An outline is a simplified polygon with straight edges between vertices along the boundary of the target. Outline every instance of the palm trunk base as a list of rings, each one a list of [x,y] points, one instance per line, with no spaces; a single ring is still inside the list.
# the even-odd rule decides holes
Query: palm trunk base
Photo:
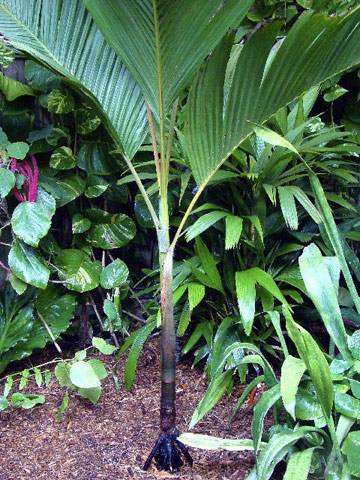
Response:
[[[180,467],[184,465],[183,456],[192,467],[193,463],[192,458],[184,444],[177,439],[179,432],[174,428],[171,432],[161,433],[155,445],[145,463],[142,470],[147,470],[153,458],[155,459],[156,465],[159,469],[174,472],[178,471]]]

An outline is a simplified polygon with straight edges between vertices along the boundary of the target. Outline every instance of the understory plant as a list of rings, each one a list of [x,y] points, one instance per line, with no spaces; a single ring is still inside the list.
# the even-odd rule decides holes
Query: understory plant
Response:
[[[347,334],[338,301],[340,270],[340,264],[337,257],[324,257],[314,243],[305,248],[299,259],[302,280],[330,339],[329,350],[325,351],[308,331],[294,320],[288,308],[283,306],[282,313],[286,321],[286,331],[295,345],[298,356],[291,355],[292,346],[286,342],[284,350],[285,359],[282,365],[279,381],[264,356],[254,346],[235,342],[225,350],[225,358],[240,349],[247,348],[250,355],[238,361],[256,362],[265,373],[246,388],[240,398],[233,416],[235,416],[254,385],[263,380],[268,388],[255,406],[251,428],[252,440],[227,440],[189,433],[180,437],[183,442],[189,445],[210,449],[223,448],[233,450],[254,450],[257,464],[247,478],[261,480],[270,479],[278,462],[287,460],[286,479],[311,478],[346,479],[360,476],[360,466],[357,453],[360,435],[357,423],[360,417],[360,381],[359,357],[360,338],[358,330]],[[213,405],[217,392],[213,383],[195,411],[190,426],[194,426]],[[273,406],[275,425],[265,434],[263,428],[264,417]],[[221,389],[225,374],[220,374],[217,381]],[[317,281],[317,275],[321,275],[322,282]],[[334,354],[335,347],[338,353]]]
[[[252,5],[252,0],[223,2],[219,0],[210,0],[206,2],[154,0],[137,1],[131,0],[57,0],[50,3],[44,0],[0,0],[0,30],[13,47],[29,55],[64,77],[94,105],[116,144],[116,150],[122,157],[134,178],[150,213],[157,235],[160,272],[160,291],[162,337],[161,344],[161,375],[160,436],[144,466],[148,468],[154,456],[161,469],[176,470],[183,464],[182,455],[191,463],[191,457],[178,437],[175,415],[175,329],[173,311],[173,258],[177,242],[194,207],[207,185],[229,157],[251,133],[253,128],[267,121],[281,109],[315,85],[360,62],[360,8],[356,8],[341,17],[328,17],[307,12],[296,21],[284,40],[278,43],[283,23],[280,19],[269,22],[247,37],[238,36],[239,48],[234,47],[235,35],[227,32],[237,28]],[[197,185],[193,197],[172,236],[170,231],[168,194],[173,141],[179,96],[185,104],[185,123],[182,133],[187,155],[186,166],[190,169]],[[157,199],[153,204],[132,161],[149,131],[151,136],[157,186]],[[311,184],[319,189],[318,180],[315,176]],[[184,94],[191,84],[187,100]]]

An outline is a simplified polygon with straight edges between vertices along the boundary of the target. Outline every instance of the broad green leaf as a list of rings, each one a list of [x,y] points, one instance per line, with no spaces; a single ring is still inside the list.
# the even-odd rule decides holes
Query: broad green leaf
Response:
[[[29,150],[29,145],[23,142],[14,142],[16,143],[11,143],[7,148],[9,156],[18,159],[23,160],[26,156]],[[1,4],[0,7],[1,9]]]
[[[264,26],[246,41],[232,68],[233,73],[229,83],[227,96],[224,100],[223,91],[227,81],[226,71],[231,52],[226,40],[216,53],[209,57],[205,67],[199,74],[191,89],[187,108],[186,129],[185,133],[186,149],[194,177],[198,186],[205,186],[217,170],[239,144],[251,134],[251,122],[260,125],[284,107],[314,86],[336,74],[360,62],[360,8],[355,8],[340,17],[328,17],[307,12],[296,21],[277,50],[272,49],[282,23],[275,21]]]
[[[69,147],[64,146],[57,149],[53,153],[50,158],[50,166],[55,169],[65,170],[74,168],[76,165],[76,158],[72,151]]]
[[[101,123],[101,119],[97,116],[93,110],[88,108],[77,109],[77,125],[76,123],[77,132],[82,135],[86,135],[95,131],[99,127]]]
[[[242,272],[236,272],[235,279],[236,291],[238,303],[239,310],[243,323],[245,332],[248,336],[251,332],[251,331],[255,315],[255,303],[256,297],[255,280],[251,270],[247,270]]]
[[[109,154],[110,148],[107,143],[88,141],[83,143],[77,153],[77,163],[78,167],[84,170],[89,174],[94,175],[110,175],[118,171],[119,169],[112,156]]]
[[[349,395],[345,393],[339,392],[335,394],[335,407],[336,411],[348,417],[355,418],[360,420],[360,400]]]
[[[0,90],[4,95],[7,101],[11,102],[22,96],[36,96],[37,92],[30,87],[14,79],[7,77],[2,73],[0,73]]]
[[[307,480],[310,470],[312,457],[314,452],[315,448],[306,448],[308,449],[298,452],[292,454],[288,463],[284,477],[284,480]]]
[[[12,246],[8,257],[9,265],[14,275],[15,275],[26,283],[43,289],[46,288],[50,274],[50,270],[45,265],[43,260],[32,247],[30,247],[23,243],[17,243]]]
[[[235,248],[239,241],[242,231],[243,223],[243,219],[239,217],[232,215],[227,215],[225,221],[225,249],[230,249]]]
[[[260,399],[256,404],[254,408],[254,412],[252,421],[251,426],[252,437],[254,442],[254,448],[255,454],[258,452],[263,432],[263,428],[264,420],[265,416],[273,405],[279,400],[281,396],[280,389],[280,385],[278,384],[263,393]]]
[[[349,433],[344,442],[342,449],[343,453],[346,455],[351,475],[356,477],[360,477],[360,463],[359,459],[360,439],[360,431],[354,431]]]
[[[9,169],[3,168],[0,167],[0,197],[4,198],[5,197],[7,196],[14,187],[16,182],[15,176]]]
[[[352,335],[347,337],[348,348],[352,354],[356,359],[360,360],[360,330],[356,330]]]
[[[325,229],[335,253],[339,260],[344,277],[348,288],[350,292],[356,307],[356,309],[360,314],[360,299],[353,281],[351,275],[346,259],[340,236],[334,219],[319,179],[311,172],[309,172],[309,178],[314,193],[318,208],[322,216]],[[360,12],[360,8],[354,11]]]
[[[70,379],[73,384],[78,387],[87,389],[92,388],[99,387],[100,383],[99,379],[91,365],[87,362],[81,361],[73,363],[70,367]]]
[[[96,404],[99,399],[101,395],[101,387],[94,387],[92,388],[79,388],[78,390],[78,394],[83,397],[88,399],[94,404]]]
[[[132,158],[144,139],[146,132],[146,113],[142,95],[138,86],[112,49],[106,42],[80,0],[55,0],[51,2],[44,0],[3,0],[0,5],[0,16],[1,32],[15,48],[28,54],[61,75],[67,77],[71,83],[80,88],[89,100],[97,106],[102,117],[116,141],[121,144],[126,154]],[[44,83],[42,78],[36,86]],[[48,89],[54,88],[47,84]]]
[[[49,111],[58,114],[66,114],[72,112],[75,108],[75,102],[74,98],[68,90],[64,92],[57,89],[53,89],[50,93],[47,98],[47,102],[46,106]]]
[[[158,118],[162,117],[162,112],[167,113],[175,99],[190,81],[206,55],[212,51],[229,27],[237,27],[252,4],[252,0],[245,0],[240,4],[235,0],[230,0],[224,4],[221,0],[208,0],[204,2],[195,2],[191,0],[182,0],[175,2],[164,0],[145,0],[141,2],[125,0],[120,3],[115,0],[83,0],[86,6],[106,39],[127,66],[140,86],[150,107]]]
[[[51,71],[32,60],[28,60],[25,64],[24,71],[24,75],[26,80],[30,83],[33,88],[42,92],[51,90],[57,88],[61,85],[61,80]]]
[[[87,178],[87,187],[85,191],[85,196],[89,198],[96,198],[100,196],[106,191],[109,186],[108,182],[107,182],[102,178],[98,176],[94,175],[89,175]]]
[[[119,248],[127,244],[134,238],[136,231],[136,226],[133,220],[125,214],[120,213],[110,217],[110,222],[94,225],[87,231],[86,236],[87,241],[93,246],[98,248],[107,249]]]
[[[290,355],[286,357],[286,358],[281,368],[281,376],[280,385],[281,395],[284,406],[287,411],[293,418],[295,421],[295,412],[296,396],[298,389],[300,381],[306,369],[305,363],[301,360]]]
[[[289,311],[285,307],[283,310],[286,320],[286,326],[290,337],[295,344],[299,354],[306,366],[312,380],[320,403],[323,409],[325,416],[329,419],[331,414],[334,397],[333,385],[329,366],[324,356],[316,342],[308,332],[300,326],[295,323]]]
[[[91,366],[98,377],[100,381],[104,379],[108,376],[108,372],[106,370],[104,365],[99,359],[95,358],[91,359],[88,362]]]
[[[59,208],[69,203],[84,193],[85,187],[85,181],[80,176],[69,173],[61,174],[58,176],[47,175],[47,172],[43,171],[40,174],[40,185],[54,197]]]
[[[319,312],[327,330],[332,339],[339,349],[345,360],[351,358],[347,343],[347,336],[338,302],[337,290],[335,288],[327,265],[318,248],[314,243],[305,248],[299,259],[300,270],[309,296]]]
[[[24,409],[29,409],[34,407],[35,405],[39,404],[43,404],[45,401],[45,396],[43,395],[29,394],[25,394],[19,392],[15,393],[11,396],[11,403],[15,406],[20,407]]]
[[[116,259],[104,268],[101,273],[100,278],[100,283],[102,287],[106,289],[110,289],[121,286],[127,281],[129,274],[128,268],[124,262],[120,259]]]
[[[56,259],[55,264],[58,270],[59,278],[65,281],[65,286],[70,290],[82,293],[93,289],[98,286],[100,281],[101,265],[100,261],[93,261],[83,251],[72,249],[63,250]]]
[[[17,293],[19,295],[23,294],[26,290],[28,285],[11,273],[9,279],[9,281],[11,285]]]
[[[194,412],[189,425],[189,429],[193,428],[215,405],[231,383],[234,369],[230,369],[217,376],[211,381],[209,386],[204,396],[196,408]]]
[[[78,234],[83,233],[90,229],[91,225],[91,223],[89,219],[83,217],[81,213],[76,213],[72,218],[72,233],[74,234]]]
[[[40,240],[42,238],[47,234],[51,226],[51,220],[56,210],[56,203],[54,197],[43,190],[39,189],[36,202],[27,201],[19,204],[14,211],[11,219],[11,223],[14,233],[26,243],[34,247],[37,247]]]
[[[239,451],[253,451],[254,447],[253,445],[253,441],[249,439],[228,439],[211,436],[207,435],[190,433],[182,433],[178,438],[181,442],[185,444],[194,448],[198,448],[208,450],[216,450]]]
[[[106,355],[109,355],[113,353],[117,350],[117,347],[113,345],[108,344],[103,338],[95,337],[92,338],[92,343],[93,347],[97,348],[100,352]]]
[[[205,286],[201,284],[193,282],[192,282],[188,284],[188,294],[189,306],[190,310],[192,310],[201,302],[205,295]]]

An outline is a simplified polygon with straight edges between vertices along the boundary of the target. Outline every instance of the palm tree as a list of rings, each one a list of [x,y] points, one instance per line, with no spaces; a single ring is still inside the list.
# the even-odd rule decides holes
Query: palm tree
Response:
[[[301,16],[283,41],[276,43],[283,22],[277,20],[267,24],[254,34],[231,56],[234,38],[228,31],[237,27],[251,6],[254,0],[206,0],[0,0],[0,31],[12,45],[64,76],[92,102],[101,115],[135,179],[149,209],[157,232],[161,272],[161,317],[162,321],[161,364],[161,434],[145,465],[146,470],[154,456],[159,466],[168,470],[178,469],[183,463],[181,454],[191,463],[191,458],[186,449],[177,439],[175,415],[175,335],[172,300],[172,262],[175,246],[189,215],[208,182],[240,143],[252,133],[251,122],[262,124],[278,111],[316,84],[360,62],[360,6],[340,18],[308,13]],[[171,145],[173,136],[178,96],[191,82],[196,73],[187,101],[187,116],[184,132],[189,164],[198,188],[174,236],[170,239],[167,195]],[[132,163],[133,158],[149,129],[153,140],[154,160],[158,183],[159,205],[157,214]]]

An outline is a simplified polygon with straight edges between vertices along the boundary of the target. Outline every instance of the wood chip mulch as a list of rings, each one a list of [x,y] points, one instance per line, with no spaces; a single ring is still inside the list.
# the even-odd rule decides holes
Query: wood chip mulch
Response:
[[[46,395],[46,403],[30,410],[8,409],[0,413],[0,480],[125,480],[129,479],[218,480],[243,480],[253,466],[253,454],[249,452],[210,451],[190,449],[194,462],[194,467],[185,466],[176,474],[158,471],[153,464],[146,473],[140,469],[158,436],[159,412],[159,370],[158,339],[153,339],[147,343],[139,359],[134,385],[131,392],[127,392],[123,386],[116,391],[111,375],[103,381],[103,391],[99,401],[95,406],[72,391],[68,408],[61,423],[55,419],[65,391],[52,376],[49,386],[38,388],[31,379],[23,391],[27,393],[39,393]],[[244,386],[237,386],[230,398],[224,396],[212,411],[194,428],[194,432],[229,438],[250,438],[251,409],[245,404],[234,421],[230,425],[229,418]],[[179,363],[177,382],[177,414],[179,431],[186,432],[193,412],[206,390],[207,382],[200,368],[193,369],[189,362]],[[109,372],[115,359],[98,354],[93,354],[106,364]],[[119,378],[123,378],[125,356],[119,363]],[[271,424],[271,419],[266,419],[266,425]]]

